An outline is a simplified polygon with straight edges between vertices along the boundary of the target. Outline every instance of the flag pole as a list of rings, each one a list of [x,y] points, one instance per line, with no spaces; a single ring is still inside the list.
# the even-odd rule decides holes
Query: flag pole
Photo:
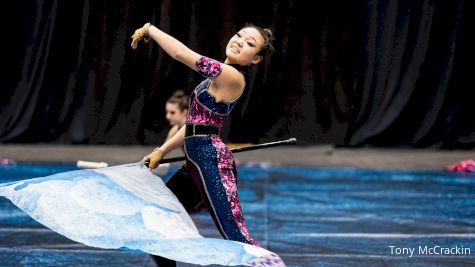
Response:
[[[233,153],[238,153],[246,151],[256,150],[260,149],[273,147],[285,145],[295,145],[296,143],[296,138],[290,138],[290,139],[272,142],[265,143],[242,147],[231,149],[232,154]],[[174,157],[161,160],[159,163],[169,163],[181,161],[185,160],[185,156],[182,156],[178,157]],[[144,162],[145,165],[148,165],[148,162]]]

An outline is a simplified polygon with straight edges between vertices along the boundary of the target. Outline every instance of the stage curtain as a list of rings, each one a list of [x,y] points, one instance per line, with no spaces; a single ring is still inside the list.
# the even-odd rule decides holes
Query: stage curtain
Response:
[[[174,61],[154,43],[140,43],[138,50],[130,49],[130,37],[135,29],[150,21],[201,54],[220,60],[224,59],[226,42],[240,27],[249,22],[274,29],[276,53],[247,75],[247,87],[225,126],[222,137],[228,142],[253,143],[296,137],[301,145],[322,144],[350,147],[428,147],[452,149],[469,149],[475,147],[475,113],[472,108],[475,94],[471,84],[471,65],[474,59],[473,42],[469,36],[469,25],[473,24],[473,3],[464,0],[442,1],[432,0],[353,1],[347,0],[325,1],[270,0],[254,1],[209,0],[195,1],[184,0],[144,1],[115,0],[41,1],[22,0],[5,3],[0,14],[12,19],[2,25],[3,68],[0,77],[0,143],[97,144],[114,145],[144,144],[157,145],[164,141],[168,127],[164,112],[165,100],[177,89],[192,90],[202,79],[197,73]]]

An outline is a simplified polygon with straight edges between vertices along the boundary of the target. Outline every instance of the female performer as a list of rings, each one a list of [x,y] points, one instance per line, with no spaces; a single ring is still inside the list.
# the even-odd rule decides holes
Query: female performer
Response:
[[[185,124],[188,110],[189,98],[187,94],[183,90],[179,89],[174,92],[168,99],[165,106],[166,118],[168,121],[171,128],[169,130],[167,134],[166,140],[170,139],[173,135],[177,133],[180,128]]]
[[[245,79],[242,71],[263,61],[264,57],[270,55],[274,50],[271,43],[272,31],[251,24],[247,25],[238,31],[229,41],[226,47],[226,59],[221,62],[199,54],[192,50],[176,39],[150,23],[146,23],[143,27],[136,30],[132,37],[132,48],[136,49],[139,41],[143,39],[147,42],[151,38],[169,55],[204,76],[205,80],[198,85],[190,96],[190,103],[186,123],[175,135],[151,153],[145,156],[142,161],[149,161],[149,168],[154,169],[168,152],[184,144],[186,160],[183,166],[166,184],[178,198],[187,210],[191,210],[202,201],[205,202],[218,229],[224,238],[254,245],[260,246],[249,234],[243,215],[236,185],[236,169],[234,160],[232,155],[219,136],[220,131],[232,109],[245,89]],[[167,262],[166,258],[154,257],[159,266],[174,266],[176,262]],[[275,258],[268,261],[283,264],[278,256],[274,254]],[[189,186],[184,186],[185,182],[189,182]]]

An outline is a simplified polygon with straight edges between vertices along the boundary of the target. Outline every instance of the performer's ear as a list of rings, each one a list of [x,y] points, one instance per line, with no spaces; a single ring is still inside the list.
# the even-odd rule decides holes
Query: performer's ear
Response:
[[[262,61],[263,57],[259,55],[256,55],[252,61],[251,60],[251,64],[257,64]]]

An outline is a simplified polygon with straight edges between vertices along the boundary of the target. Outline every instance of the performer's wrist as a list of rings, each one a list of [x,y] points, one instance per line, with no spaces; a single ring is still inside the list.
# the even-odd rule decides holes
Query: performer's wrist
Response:
[[[161,147],[157,147],[152,151],[154,152],[158,151],[162,154],[164,154],[162,155],[166,154],[166,151],[163,147],[162,145]]]
[[[142,27],[144,34],[144,36],[148,37],[150,36],[149,32],[149,28],[153,25],[149,22],[148,22]]]

